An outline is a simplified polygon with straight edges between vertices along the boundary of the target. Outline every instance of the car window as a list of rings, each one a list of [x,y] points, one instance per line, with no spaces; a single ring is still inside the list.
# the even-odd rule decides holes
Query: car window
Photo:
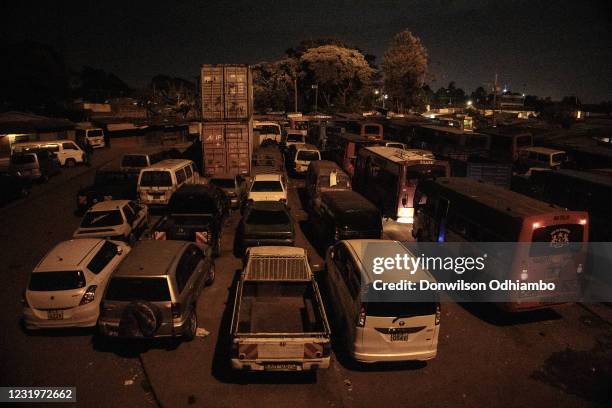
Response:
[[[135,219],[135,215],[133,211],[129,205],[125,205],[123,209],[124,214],[127,221],[127,223],[131,225],[134,221]]]
[[[100,273],[110,262],[117,254],[117,245],[107,240],[102,247],[95,256],[91,260],[87,267],[90,271],[96,274]]]
[[[169,187],[173,185],[170,171],[143,171],[141,176],[140,183],[141,186],[149,187],[153,187],[157,186],[162,187]]]
[[[187,178],[191,178],[193,175],[193,171],[191,165],[185,167],[185,173]]]
[[[177,266],[176,274],[176,278],[177,286],[179,293],[182,293],[190,278],[193,273],[196,266],[201,259],[201,253],[196,247],[190,246],[183,254]],[[198,252],[200,256],[198,259]]]
[[[125,301],[142,300],[155,302],[162,301],[168,301],[171,299],[167,279],[163,277],[145,278],[128,278],[116,277],[111,280],[105,296],[106,300]]]
[[[119,225],[123,224],[123,219],[119,210],[112,210],[108,211],[88,211],[85,215],[81,223],[81,227],[85,228],[100,227],[105,227]]]
[[[279,181],[263,181],[255,181],[252,186],[251,191],[254,192],[283,192],[283,187]]]
[[[62,147],[66,150],[78,150],[78,147],[72,143],[68,142],[64,142],[63,144],[62,142]]]
[[[185,182],[186,178],[185,170],[184,169],[180,169],[175,172],[176,179],[177,181],[177,185],[181,184]]]
[[[34,291],[55,291],[79,289],[84,287],[86,283],[84,275],[82,271],[55,271],[51,272],[35,272],[31,274],[29,286],[29,290]]]

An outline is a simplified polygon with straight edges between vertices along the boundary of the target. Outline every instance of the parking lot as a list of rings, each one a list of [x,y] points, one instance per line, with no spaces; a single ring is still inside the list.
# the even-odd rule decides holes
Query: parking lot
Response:
[[[443,303],[438,356],[427,363],[371,365],[357,365],[344,358],[340,350],[335,349],[330,368],[311,376],[298,373],[238,375],[230,370],[228,362],[228,339],[234,284],[242,262],[233,255],[234,232],[239,220],[238,212],[232,213],[223,229],[221,256],[216,260],[217,279],[213,285],[204,289],[197,308],[201,336],[188,343],[164,342],[108,342],[95,335],[93,330],[67,330],[27,334],[20,326],[21,298],[30,272],[46,252],[58,242],[70,238],[81,219],[74,214],[76,191],[93,180],[95,169],[123,153],[118,147],[95,152],[93,166],[66,169],[46,185],[36,186],[29,196],[0,209],[1,271],[2,377],[2,385],[29,386],[77,386],[77,401],[84,405],[109,406],[221,406],[256,405],[355,407],[381,405],[390,406],[476,406],[492,401],[499,406],[604,406],[611,396],[609,386],[612,375],[612,314],[608,306],[574,304],[509,316],[488,305]],[[311,244],[316,239],[301,232],[306,219],[299,197],[303,180],[291,179],[289,185],[289,203],[297,230],[296,245],[306,248],[313,263],[322,263],[321,258]],[[387,237],[407,239],[404,227],[388,223],[385,227]]]

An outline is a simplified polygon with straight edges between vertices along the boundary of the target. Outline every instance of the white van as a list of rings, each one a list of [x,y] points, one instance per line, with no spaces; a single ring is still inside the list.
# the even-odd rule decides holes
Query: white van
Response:
[[[85,162],[85,154],[81,148],[72,140],[65,139],[65,140],[42,141],[34,142],[16,143],[18,144],[13,145],[13,151],[19,152],[32,147],[45,149],[55,153],[59,161],[61,166],[73,167],[77,164]]]
[[[138,196],[141,203],[153,206],[163,206],[167,205],[173,193],[184,184],[197,184],[199,181],[199,175],[194,166],[193,162],[189,160],[175,159],[167,159],[156,163],[149,167],[142,169],[139,175],[137,187]]]
[[[280,143],[281,141],[281,128],[279,124],[275,122],[267,121],[253,121],[253,131],[259,133],[259,139],[255,141],[260,145],[267,140],[271,142]]]
[[[438,302],[398,302],[390,301],[370,302],[362,301],[362,287],[371,285],[374,280],[388,280],[390,275],[386,273],[375,275],[364,266],[365,251],[368,244],[385,244],[385,251],[377,251],[377,256],[390,257],[408,255],[412,257],[412,253],[398,241],[382,240],[344,240],[327,249],[325,283],[328,298],[332,300],[327,310],[334,324],[333,331],[342,334],[341,346],[357,361],[369,363],[388,361],[425,361],[436,357],[440,324],[440,306]],[[431,282],[436,281],[427,270],[418,269],[414,275],[410,275],[410,279],[414,281],[427,280]],[[362,283],[362,278],[369,280]]]
[[[94,148],[98,148],[105,147],[104,133],[102,128],[78,128],[75,133],[76,141],[82,140]]]
[[[312,161],[321,160],[321,156],[320,152],[316,146],[309,144],[305,144],[301,145],[296,145],[289,150],[289,153],[293,155],[290,157],[293,169],[296,174],[305,174],[307,171],[309,166]]]
[[[536,167],[541,168],[559,169],[567,159],[567,155],[565,151],[541,147],[530,147],[519,150],[518,163],[528,168]]]

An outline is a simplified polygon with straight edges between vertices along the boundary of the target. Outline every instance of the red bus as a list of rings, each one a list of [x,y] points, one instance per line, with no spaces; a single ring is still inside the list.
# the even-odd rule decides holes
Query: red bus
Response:
[[[446,161],[436,160],[431,152],[419,149],[405,150],[382,146],[374,146],[361,149],[357,157],[353,182],[354,188],[379,207],[383,216],[395,219],[402,223],[412,223],[414,214],[413,201],[414,193],[418,183],[424,180],[439,177],[447,177],[449,173],[449,166]]]
[[[344,132],[346,133],[335,134],[327,142],[327,148],[331,153],[333,160],[348,174],[352,177],[354,175],[355,163],[356,158],[360,150],[365,147],[380,145],[381,142],[379,138],[368,138],[357,134]]]
[[[499,306],[509,311],[530,310],[568,302],[552,300],[558,295],[565,299],[572,298],[577,299],[587,254],[588,228],[588,213],[584,211],[570,211],[494,185],[466,178],[454,177],[427,181],[419,184],[414,199],[416,211],[412,234],[420,242],[497,243],[528,243],[516,245],[516,249],[503,255],[489,254],[488,260],[497,272],[507,275],[500,278],[516,281],[538,281],[553,282],[558,290],[549,297],[540,296],[535,298],[528,293],[512,293],[510,299]],[[462,249],[478,247],[478,244],[462,245]],[[456,256],[466,256],[462,253]]]

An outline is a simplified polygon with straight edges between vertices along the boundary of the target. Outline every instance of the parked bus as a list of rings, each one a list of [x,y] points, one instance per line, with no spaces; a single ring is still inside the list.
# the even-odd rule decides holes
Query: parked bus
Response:
[[[422,180],[439,177],[447,177],[449,173],[449,164],[445,161],[435,160],[431,152],[420,150],[405,150],[382,146],[365,147],[360,150],[357,158],[353,183],[354,188],[379,207],[384,217],[392,218],[402,223],[412,223],[414,214],[413,201],[414,193],[418,183]]]
[[[489,157],[501,161],[510,162],[514,162],[518,159],[520,149],[533,146],[533,137],[531,133],[519,128],[501,128],[491,128],[481,129],[479,133],[484,133],[490,137],[490,146]]]
[[[383,138],[384,132],[383,125],[376,123],[372,122],[352,121],[338,121],[337,124],[345,128],[346,132],[355,134],[367,139],[375,139],[379,140]]]
[[[605,242],[612,241],[612,234],[610,230],[612,223],[612,214],[610,210],[610,197],[612,197],[612,174],[598,173],[566,169],[553,170],[533,169],[525,187],[515,189],[536,199],[577,211],[587,211],[591,222],[589,240],[593,242]]]
[[[380,140],[363,137],[357,134],[344,132],[336,135],[328,141],[328,150],[330,153],[332,159],[338,163],[344,171],[352,177],[354,174],[355,160],[360,150],[365,147],[380,145]]]
[[[500,258],[491,253],[487,261],[499,267],[494,272],[507,274],[496,279],[522,280],[554,282],[566,298],[578,294],[583,267],[586,261],[588,234],[588,214],[584,211],[570,211],[494,185],[459,177],[433,180],[420,183],[414,197],[416,212],[412,235],[419,241],[432,242],[473,242],[532,243],[528,245],[519,245],[514,251],[506,252]],[[508,301],[499,305],[509,311],[520,311],[540,308],[564,301],[538,299],[520,302],[520,294],[512,293]]]
[[[476,155],[482,157],[487,157],[491,146],[490,136],[483,134],[451,127],[427,124],[416,127],[411,144],[416,147],[427,149],[440,156],[446,158],[459,158],[467,162],[469,155]]]

